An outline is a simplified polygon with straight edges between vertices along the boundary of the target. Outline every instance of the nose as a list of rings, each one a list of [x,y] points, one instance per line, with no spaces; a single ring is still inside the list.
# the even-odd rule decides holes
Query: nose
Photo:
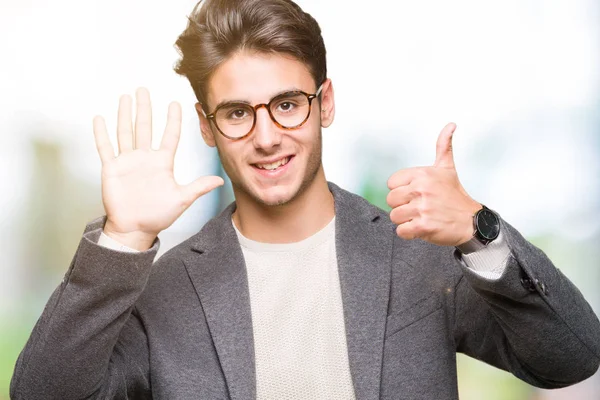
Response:
[[[271,118],[266,105],[260,105],[256,111],[256,118],[253,137],[254,146],[258,149],[269,150],[281,144],[281,133]]]

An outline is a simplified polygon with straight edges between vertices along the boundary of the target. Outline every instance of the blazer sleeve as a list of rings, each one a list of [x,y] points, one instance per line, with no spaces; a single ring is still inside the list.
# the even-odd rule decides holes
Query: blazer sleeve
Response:
[[[96,244],[106,220],[104,215],[88,224],[65,277],[52,294],[17,361],[11,382],[10,395],[12,399],[43,399],[146,398],[150,390],[148,352],[147,340],[142,322],[135,309],[134,304],[146,285],[160,242],[158,237],[149,250],[137,253],[121,252]]]
[[[558,388],[579,382],[593,375],[600,365],[600,322],[578,289],[553,264],[543,252],[523,238],[521,234],[502,219],[501,226],[511,252],[506,268],[499,280],[488,280],[479,276],[459,261],[462,274],[455,289],[455,306],[454,333],[457,350],[473,357],[509,371],[519,378],[533,385],[544,388]],[[456,259],[461,260],[457,250],[454,254]]]

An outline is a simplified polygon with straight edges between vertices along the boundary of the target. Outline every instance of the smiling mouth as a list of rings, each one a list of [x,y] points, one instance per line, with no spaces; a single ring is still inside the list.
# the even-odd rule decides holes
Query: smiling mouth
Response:
[[[290,161],[293,156],[288,156],[283,158],[282,158],[272,163],[262,163],[251,164],[254,166],[259,169],[267,170],[269,171],[273,171],[284,166]]]

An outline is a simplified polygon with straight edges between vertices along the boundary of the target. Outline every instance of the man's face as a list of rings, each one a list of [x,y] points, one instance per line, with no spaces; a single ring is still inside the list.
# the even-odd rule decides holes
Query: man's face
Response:
[[[217,146],[222,164],[232,183],[237,201],[250,201],[269,206],[286,204],[311,187],[317,176],[323,177],[321,159],[321,126],[327,126],[333,121],[333,90],[328,79],[323,88],[323,100],[331,109],[322,113],[318,98],[313,100],[309,119],[300,128],[288,130],[279,127],[272,121],[266,108],[260,107],[256,113],[256,123],[251,134],[240,140],[232,140],[225,137],[199,112],[203,137],[209,146]],[[226,102],[246,102],[252,105],[267,103],[275,96],[286,91],[300,90],[313,95],[317,90],[313,78],[305,64],[286,55],[243,52],[239,52],[224,63],[215,71],[209,82],[207,94],[207,109],[212,113],[218,104]],[[269,171],[274,165],[265,165],[273,162],[283,164]]]

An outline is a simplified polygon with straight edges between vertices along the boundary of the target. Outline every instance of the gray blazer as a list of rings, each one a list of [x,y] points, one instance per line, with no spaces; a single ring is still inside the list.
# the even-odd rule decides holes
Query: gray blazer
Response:
[[[476,275],[457,260],[452,248],[436,246],[420,240],[406,241],[398,238],[387,213],[369,204],[366,200],[330,184],[335,201],[337,254],[351,374],[357,399],[457,399],[456,352],[461,352],[508,371],[530,384],[548,389],[569,385],[593,375],[600,363],[600,322],[580,293],[540,250],[529,243],[504,220],[501,225],[512,253],[506,271],[498,281],[488,281]],[[118,252],[96,244],[106,218],[101,217],[88,224],[66,275],[50,299],[17,362],[11,385],[12,399],[252,399],[256,397],[253,338],[247,278],[242,252],[231,222],[234,203],[197,233],[153,262],[159,246],[158,238],[150,250],[139,253]]]

